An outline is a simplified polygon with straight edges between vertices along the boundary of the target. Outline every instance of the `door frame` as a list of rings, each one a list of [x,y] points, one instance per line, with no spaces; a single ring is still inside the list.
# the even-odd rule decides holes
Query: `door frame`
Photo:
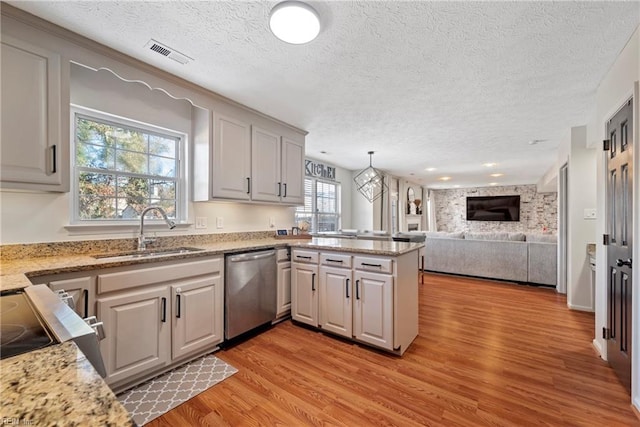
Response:
[[[633,168],[632,215],[632,229],[631,233],[633,240],[632,257],[636,262],[636,267],[639,259],[640,249],[640,209],[638,205],[640,201],[640,132],[638,128],[640,124],[640,84],[635,80],[633,92],[633,124],[634,128],[633,143]],[[632,334],[632,379],[631,394],[632,402],[636,408],[640,408],[640,394],[638,388],[640,385],[640,364],[639,355],[640,345],[640,327],[634,327]],[[640,313],[640,273],[637,273],[632,276],[632,287],[635,291],[632,296],[632,325],[638,325]]]
[[[569,235],[568,231],[569,225],[569,211],[568,207],[569,195],[569,187],[568,183],[569,173],[569,167],[568,163],[564,163],[560,168],[558,178],[559,193],[558,232],[558,275],[556,291],[561,294],[567,294],[568,274],[568,245]]]
[[[607,327],[608,305],[608,281],[607,266],[608,252],[602,241],[602,235],[606,233],[609,219],[607,210],[608,190],[608,175],[607,158],[603,150],[598,162],[598,167],[603,171],[598,184],[602,190],[602,194],[600,206],[603,213],[600,218],[597,236],[596,279],[596,300],[601,302],[596,302],[595,336],[593,343],[603,360],[608,360],[607,347],[607,342],[602,336],[602,328]],[[634,149],[632,160],[634,164],[633,179],[632,229],[631,233],[635,243],[632,249],[632,258],[637,260],[640,252],[640,210],[638,206],[640,199],[640,131],[638,127],[640,123],[640,83],[636,80],[633,85],[633,90],[625,93],[620,98],[607,113],[600,116],[604,119],[600,124],[601,139],[607,139],[606,122],[616,114],[629,99],[633,97],[633,122],[634,130],[633,139]],[[635,327],[632,332],[631,389],[631,403],[640,410],[640,353],[640,327]],[[640,291],[636,291],[632,294],[632,324],[637,325],[640,318]],[[632,278],[632,289],[640,290],[640,274],[634,274]]]

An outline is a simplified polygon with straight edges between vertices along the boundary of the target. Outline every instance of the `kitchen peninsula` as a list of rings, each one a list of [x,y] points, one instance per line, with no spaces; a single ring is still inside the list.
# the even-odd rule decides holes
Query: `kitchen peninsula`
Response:
[[[292,271],[297,272],[296,255],[304,256],[309,252],[318,254],[318,273],[325,275],[312,285],[328,284],[322,298],[318,296],[323,288],[317,288],[316,296],[328,302],[339,293],[334,272],[346,273],[352,288],[347,291],[350,298],[358,298],[360,302],[369,297],[380,304],[366,305],[362,311],[355,311],[365,323],[361,324],[361,333],[354,338],[359,342],[399,354],[403,353],[418,332],[417,299],[418,250],[424,245],[415,243],[347,240],[341,239],[283,240],[273,238],[269,232],[259,233],[235,233],[159,238],[154,249],[188,246],[201,250],[189,252],[139,258],[118,257],[117,255],[135,248],[135,239],[101,240],[48,243],[25,245],[2,245],[0,289],[14,289],[48,281],[53,277],[67,277],[74,274],[89,276],[102,272],[165,266],[197,261],[239,251],[268,248],[291,248],[294,267]],[[34,354],[46,354],[50,363],[66,363],[72,343],[53,345]],[[25,411],[36,411],[31,399],[18,398],[9,400],[3,399],[3,414],[21,414]],[[18,356],[0,361],[0,368],[5,372],[21,370],[20,365],[29,361],[31,357]],[[67,375],[71,378],[85,378],[87,369],[93,371],[89,363],[79,363],[75,369],[73,363],[60,375]],[[94,405],[95,395],[83,392],[81,386],[71,399],[78,404]],[[321,318],[327,321],[320,328],[332,332],[338,318],[329,311]],[[382,322],[371,322],[372,310],[376,307],[384,307],[385,313],[378,313]],[[108,401],[118,408],[115,395],[105,393],[99,397],[102,402]],[[13,396],[10,384],[5,382],[3,396]],[[114,253],[115,257],[95,258],[96,254]],[[292,283],[303,286],[292,274]],[[388,346],[380,340],[391,337]],[[96,292],[96,282],[89,291]],[[301,306],[293,302],[294,311]],[[294,289],[292,295],[299,295]],[[92,381],[98,376],[94,373]]]

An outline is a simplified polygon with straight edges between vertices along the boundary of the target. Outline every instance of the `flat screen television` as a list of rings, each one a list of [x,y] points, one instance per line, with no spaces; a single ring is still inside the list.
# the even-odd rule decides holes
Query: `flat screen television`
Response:
[[[520,221],[520,195],[508,195],[506,196],[481,196],[467,197],[466,202],[466,206],[467,214],[466,219],[469,221]]]

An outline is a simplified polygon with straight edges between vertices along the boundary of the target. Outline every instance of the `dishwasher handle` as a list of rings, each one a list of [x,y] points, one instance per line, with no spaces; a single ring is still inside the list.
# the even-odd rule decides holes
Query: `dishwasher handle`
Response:
[[[275,257],[276,253],[275,250],[268,250],[270,251],[265,251],[249,253],[245,253],[236,255],[232,255],[227,258],[231,262],[240,262],[257,260],[271,257]]]

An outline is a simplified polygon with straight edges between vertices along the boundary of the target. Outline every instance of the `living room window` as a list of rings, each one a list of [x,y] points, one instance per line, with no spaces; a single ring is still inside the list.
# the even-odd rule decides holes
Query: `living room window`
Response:
[[[305,178],[305,205],[296,208],[295,217],[296,223],[303,221],[307,221],[310,225],[312,232],[316,232],[337,231],[340,227],[340,184],[316,179]]]
[[[136,221],[144,208],[151,205],[163,207],[169,218],[176,220],[184,220],[182,166],[180,161],[185,138],[183,134],[90,110],[75,108],[74,113],[73,178],[73,222],[78,223],[90,221],[117,222]]]

